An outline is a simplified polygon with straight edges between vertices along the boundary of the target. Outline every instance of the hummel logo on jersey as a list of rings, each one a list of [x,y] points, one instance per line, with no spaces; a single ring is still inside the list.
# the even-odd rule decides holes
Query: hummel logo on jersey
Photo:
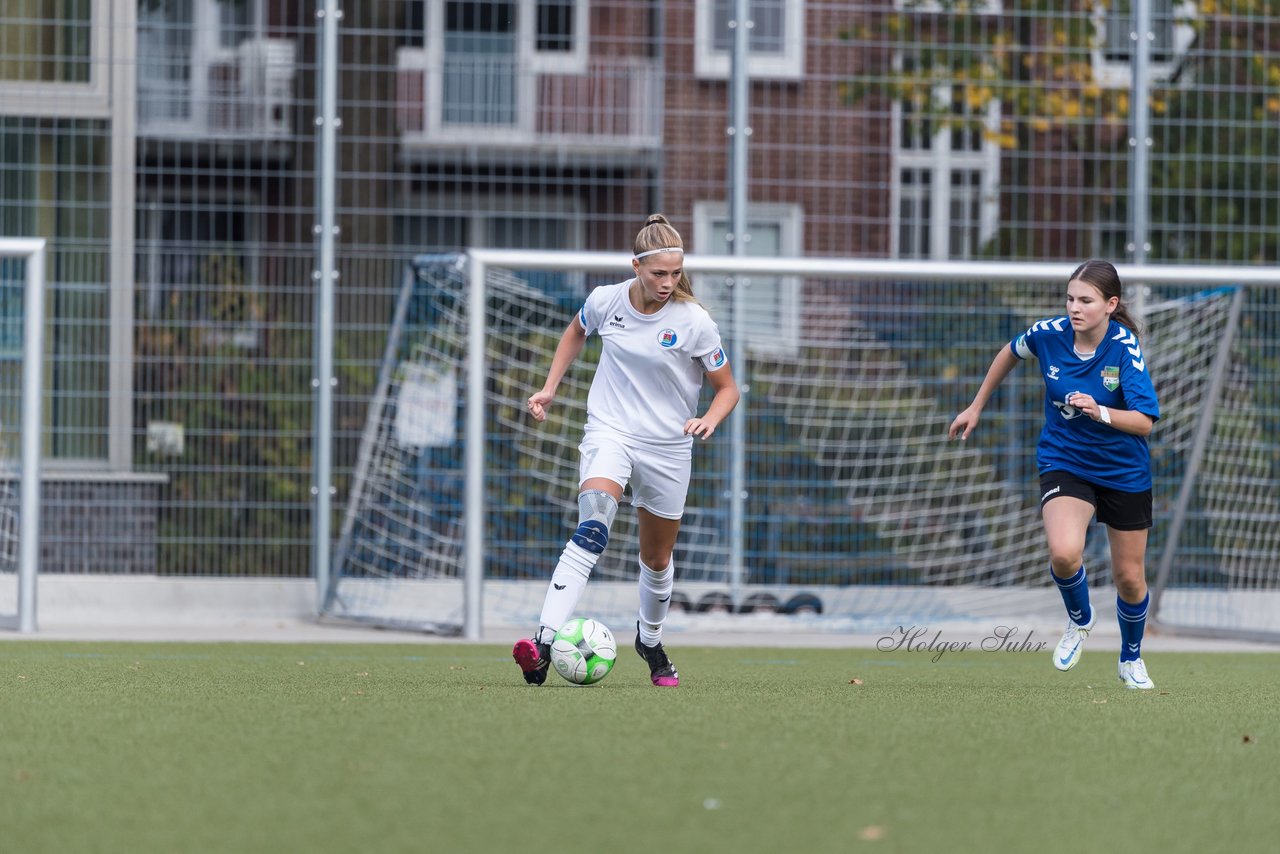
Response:
[[[611,327],[622,329],[626,328],[621,315],[613,315],[612,320],[607,324]]]
[[[1121,329],[1121,331],[1111,338],[1121,341],[1130,355],[1132,356],[1131,363],[1136,370],[1140,371],[1145,371],[1145,360],[1141,351],[1137,336],[1127,330]]]
[[[1059,378],[1059,367],[1055,365],[1050,365],[1048,375],[1048,379],[1055,380]]]
[[[564,590],[566,586],[566,585],[557,584],[553,584],[554,589],[559,590]]]
[[[1047,319],[1039,321],[1030,328],[1029,332],[1041,331],[1045,331],[1051,328],[1059,332],[1063,331],[1063,325],[1068,318],[1062,317],[1054,319]]]

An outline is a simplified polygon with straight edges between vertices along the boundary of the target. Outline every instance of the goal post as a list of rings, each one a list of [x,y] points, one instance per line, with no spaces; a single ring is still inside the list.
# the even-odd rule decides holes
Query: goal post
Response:
[[[809,258],[748,258],[689,255],[684,264],[727,341],[742,342],[730,358],[745,395],[747,470],[735,484],[725,431],[695,449],[694,476],[677,551],[677,596],[691,611],[671,620],[675,629],[727,610],[822,611],[803,618],[813,630],[883,631],[900,622],[1060,617],[1048,586],[1047,562],[1032,481],[1043,390],[1031,370],[1010,377],[967,444],[947,441],[946,426],[973,395],[996,349],[1036,319],[1061,313],[1069,263],[940,262]],[[559,336],[591,285],[627,279],[631,258],[626,254],[474,249],[461,256],[420,258],[399,304],[392,337],[355,477],[362,490],[349,501],[326,614],[480,637],[482,624],[528,626],[535,619],[551,566],[573,522],[577,450],[596,350],[588,350],[566,377],[551,418],[539,426],[525,418],[522,401],[541,384]],[[1169,628],[1280,638],[1280,546],[1271,532],[1280,522],[1273,467],[1277,449],[1268,336],[1274,336],[1280,269],[1117,265],[1129,298],[1143,310],[1144,344],[1165,416],[1152,438],[1157,517],[1149,549],[1154,621]],[[613,621],[634,619],[636,527],[624,511],[579,609]],[[1102,587],[1110,580],[1104,534],[1094,531],[1085,558]],[[729,287],[745,287],[750,315],[736,324],[727,310]],[[731,519],[733,489],[748,495],[740,519]]]
[[[8,268],[0,278],[0,288],[5,289],[4,304],[21,306],[21,310],[3,318],[5,346],[21,353],[20,388],[9,390],[6,395],[18,403],[16,417],[18,456],[16,461],[11,458],[7,441],[3,442],[4,488],[0,510],[0,573],[13,574],[17,583],[13,613],[0,613],[0,625],[26,634],[36,630],[36,582],[39,557],[40,467],[44,316],[44,295],[46,240],[31,238],[0,238],[0,264],[16,261],[25,269],[21,281],[11,281]],[[0,424],[5,436],[13,435],[14,424]],[[11,348],[20,338],[21,348]]]

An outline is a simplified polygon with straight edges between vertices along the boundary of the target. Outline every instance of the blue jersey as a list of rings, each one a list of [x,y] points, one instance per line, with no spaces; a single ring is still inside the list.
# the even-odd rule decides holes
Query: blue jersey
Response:
[[[1037,447],[1038,471],[1063,470],[1095,484],[1125,492],[1140,492],[1152,488],[1150,457],[1146,438],[1124,432],[1089,417],[1065,401],[1077,391],[1090,395],[1101,405],[1116,410],[1137,410],[1156,420],[1160,417],[1157,398],[1138,339],[1131,331],[1112,319],[1094,355],[1083,359],[1074,351],[1074,329],[1066,316],[1038,321],[1009,345],[1018,359],[1037,358],[1046,388],[1044,425]]]

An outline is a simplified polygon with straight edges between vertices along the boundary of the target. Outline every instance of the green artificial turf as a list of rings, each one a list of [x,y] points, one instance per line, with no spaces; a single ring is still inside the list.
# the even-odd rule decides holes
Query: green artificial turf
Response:
[[[924,652],[680,647],[678,636],[668,640],[683,681],[678,689],[653,689],[641,661],[625,646],[615,671],[599,685],[581,689],[552,675],[542,689],[524,686],[506,648],[460,644],[372,645],[131,644],[10,641],[0,644],[0,840],[11,852],[453,852],[898,851],[902,852],[1275,851],[1280,834],[1280,654],[1147,654],[1156,692],[1128,692],[1115,678],[1114,651],[1092,651],[1067,675],[1053,670],[1047,653]]]

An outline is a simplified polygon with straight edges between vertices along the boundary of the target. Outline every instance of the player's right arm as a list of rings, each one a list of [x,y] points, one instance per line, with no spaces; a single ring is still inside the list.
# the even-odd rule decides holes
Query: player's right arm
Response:
[[[542,389],[528,399],[528,409],[533,418],[540,422],[545,420],[547,409],[555,397],[556,391],[565,374],[581,352],[587,339],[587,332],[583,325],[579,314],[575,314],[562,336],[557,346],[547,378]]]
[[[970,406],[957,415],[950,426],[948,435],[952,440],[958,436],[961,440],[965,440],[976,426],[983,410],[999,385],[1018,363],[1019,359],[1009,345],[1001,348],[992,362],[984,379]]]

